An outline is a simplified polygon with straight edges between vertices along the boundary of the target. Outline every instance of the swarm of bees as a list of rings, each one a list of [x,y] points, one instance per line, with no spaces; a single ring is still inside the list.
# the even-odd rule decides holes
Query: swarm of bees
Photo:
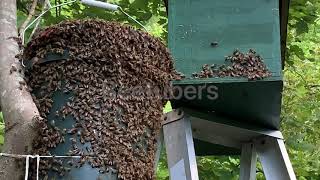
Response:
[[[250,80],[257,80],[265,78],[271,76],[271,73],[266,67],[261,56],[256,53],[253,49],[249,49],[248,53],[243,53],[238,50],[235,50],[232,55],[226,57],[226,61],[232,65],[214,65],[216,64],[211,65],[211,66],[207,64],[203,65],[202,69],[203,70],[198,73],[194,73],[192,74],[193,78],[200,78],[223,77],[245,77],[249,79]]]
[[[155,179],[154,172],[154,161],[156,149],[156,139],[159,133],[163,119],[162,107],[167,100],[166,95],[171,93],[171,86],[170,81],[178,77],[173,67],[172,59],[166,47],[157,39],[152,37],[146,33],[114,22],[107,22],[100,20],[75,20],[61,23],[43,30],[27,45],[22,56],[25,61],[31,62],[32,67],[26,71],[26,81],[35,102],[41,114],[39,132],[40,136],[34,143],[34,154],[47,155],[59,155],[82,156],[77,160],[62,161],[51,159],[42,159],[40,163],[40,172],[42,177],[48,178],[48,171],[57,172],[62,177],[71,169],[67,167],[80,167],[87,162],[94,168],[98,168],[100,173],[105,173],[111,170],[120,179],[129,179],[150,180]],[[67,50],[70,58],[48,62],[40,61],[46,59],[48,53],[62,54]],[[52,150],[67,141],[71,146],[66,154],[54,154]],[[73,122],[72,127],[62,128],[56,125],[71,118]],[[57,92],[64,94],[65,99],[56,99]],[[59,107],[56,101],[63,101],[64,105]],[[90,143],[89,147],[83,145]]]

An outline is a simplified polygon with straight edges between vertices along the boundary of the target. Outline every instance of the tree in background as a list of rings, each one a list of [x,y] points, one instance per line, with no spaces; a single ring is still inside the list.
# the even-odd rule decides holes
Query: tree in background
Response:
[[[39,114],[30,94],[24,89],[19,88],[20,84],[23,80],[23,74],[21,72],[20,62],[15,57],[19,52],[16,23],[16,2],[12,0],[1,0],[0,3],[0,78],[1,106],[5,121],[5,143],[3,147],[4,152],[12,154],[27,154],[32,148],[32,143],[35,136],[36,128],[35,117]],[[0,175],[1,179],[20,179],[23,172],[22,167],[18,165],[17,161],[15,159],[2,157],[0,161],[0,167],[1,171]]]

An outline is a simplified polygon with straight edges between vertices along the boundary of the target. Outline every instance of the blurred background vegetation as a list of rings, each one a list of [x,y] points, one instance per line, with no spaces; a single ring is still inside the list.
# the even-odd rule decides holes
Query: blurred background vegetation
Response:
[[[320,18],[320,0],[291,0],[288,28],[287,50],[284,74],[284,86],[281,123],[281,128],[286,140],[286,144],[294,169],[299,180],[320,180],[320,59]],[[162,0],[109,0],[109,2],[115,3],[121,6],[127,12],[145,25],[150,33],[166,42],[167,38],[167,21],[166,10]],[[117,21],[135,26],[141,28],[122,14],[115,12],[108,12],[104,10],[92,7],[84,6],[79,3],[74,4],[55,9],[53,9],[44,16],[39,23],[40,27],[48,26],[67,19],[100,18],[108,20]],[[220,157],[209,156],[198,158],[199,175],[201,180],[229,180],[238,179],[240,163],[238,157]],[[18,19],[17,23],[19,27],[29,13],[28,11],[32,4],[32,0],[17,0],[18,8]],[[165,180],[169,178],[164,150],[159,163],[157,174],[159,180]],[[3,145],[4,125],[1,112],[0,117],[0,144]],[[44,0],[39,0],[36,9],[36,16],[40,13],[44,5]],[[257,173],[257,179],[264,179],[261,167],[258,164]],[[49,0],[52,5],[65,2],[64,0]],[[27,39],[31,32],[33,27],[26,32]]]

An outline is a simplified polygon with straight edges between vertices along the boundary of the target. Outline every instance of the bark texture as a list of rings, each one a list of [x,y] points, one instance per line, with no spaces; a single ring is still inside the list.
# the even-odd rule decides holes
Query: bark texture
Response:
[[[32,148],[32,143],[36,135],[37,129],[35,118],[39,113],[34,103],[30,94],[21,84],[23,80],[23,75],[19,71],[21,68],[19,61],[14,57],[19,51],[17,42],[11,37],[17,37],[16,16],[16,0],[0,0],[0,93],[1,105],[5,121],[6,128],[5,137],[5,144],[3,148],[3,152],[14,154],[28,154]],[[0,162],[0,180],[18,180],[24,178],[24,164],[23,166],[24,158],[21,162],[15,159],[6,157],[1,157]],[[12,70],[16,68],[16,72]]]

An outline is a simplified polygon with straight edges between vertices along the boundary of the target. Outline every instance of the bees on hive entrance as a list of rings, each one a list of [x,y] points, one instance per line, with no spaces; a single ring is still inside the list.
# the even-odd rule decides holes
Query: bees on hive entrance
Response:
[[[249,79],[250,80],[257,80],[265,78],[271,76],[271,73],[267,68],[263,61],[262,57],[256,53],[253,49],[249,49],[248,53],[243,53],[238,50],[235,50],[232,55],[226,57],[226,61],[232,64],[230,65],[218,65],[214,64],[210,66],[206,64],[202,66],[202,70],[198,73],[193,73],[192,76],[194,78],[200,78],[223,77],[245,77]]]

